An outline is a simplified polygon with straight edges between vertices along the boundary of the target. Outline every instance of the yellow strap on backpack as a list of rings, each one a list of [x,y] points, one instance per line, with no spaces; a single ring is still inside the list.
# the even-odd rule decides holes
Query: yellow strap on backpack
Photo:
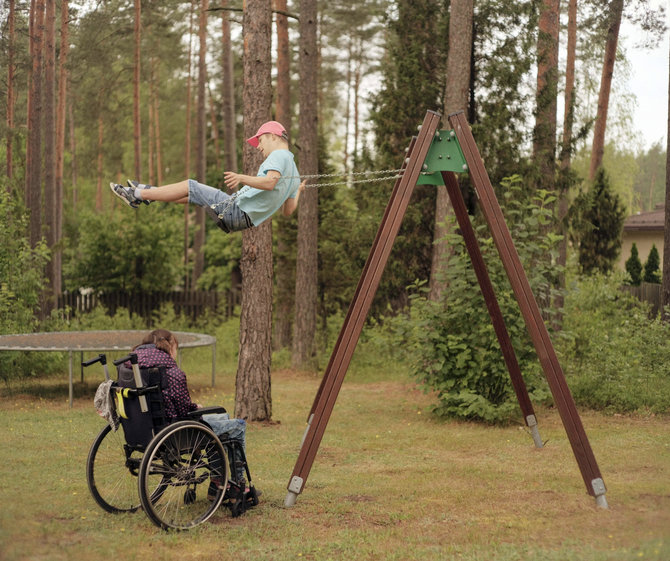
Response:
[[[115,393],[116,405],[117,414],[122,418],[129,419],[125,411],[124,397],[128,398],[130,388],[126,388],[120,389],[117,388]]]

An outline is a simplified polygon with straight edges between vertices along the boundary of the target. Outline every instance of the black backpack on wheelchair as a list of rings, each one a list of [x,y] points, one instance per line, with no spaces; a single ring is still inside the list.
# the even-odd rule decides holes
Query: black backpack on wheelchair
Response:
[[[170,421],[166,418],[163,397],[165,378],[163,368],[139,369],[136,355],[132,354],[116,361],[118,380],[106,383],[120,427],[114,428],[115,423],[107,424],[94,440],[87,459],[87,482],[92,495],[102,509],[112,513],[133,512],[141,507],[155,524],[164,529],[187,529],[207,521],[222,503],[229,507],[233,516],[238,516],[259,502],[253,486],[242,443],[233,439],[221,440],[200,417],[205,414],[226,412],[223,407],[208,407],[191,412],[186,418]],[[250,484],[247,490],[244,480],[235,482],[229,475],[243,470]],[[101,361],[107,373],[105,354],[81,364],[86,366]],[[126,361],[131,361],[131,369],[123,365]]]

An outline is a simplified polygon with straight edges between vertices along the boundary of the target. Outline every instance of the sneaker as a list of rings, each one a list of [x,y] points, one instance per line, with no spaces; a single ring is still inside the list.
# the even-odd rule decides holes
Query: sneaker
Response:
[[[141,184],[138,181],[127,179],[127,183],[128,187],[133,191],[138,188],[141,189],[149,189],[153,188],[153,186]],[[143,203],[149,205],[152,201],[141,199],[137,199],[138,201]]]
[[[136,198],[131,188],[125,187],[121,185],[113,183],[110,183],[110,188],[114,194],[122,200],[126,204],[132,208],[137,209],[141,201]]]

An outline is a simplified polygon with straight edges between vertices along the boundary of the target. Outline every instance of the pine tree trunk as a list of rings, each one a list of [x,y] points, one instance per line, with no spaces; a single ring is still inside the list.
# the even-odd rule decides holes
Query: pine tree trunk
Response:
[[[451,4],[451,10],[449,22],[449,48],[447,62],[447,77],[445,95],[445,115],[461,110],[467,111],[469,98],[472,43],[473,0],[453,0]],[[438,188],[436,196],[434,239],[431,262],[430,285],[429,298],[434,301],[439,300],[442,293],[446,288],[446,284],[440,277],[440,271],[446,269],[449,253],[449,248],[444,238],[449,232],[446,221],[451,211],[447,192],[445,188]]]
[[[668,104],[667,134],[666,157],[666,185],[665,196],[664,237],[663,265],[662,274],[662,317],[665,322],[670,321],[670,70],[669,73]]]
[[[564,99],[564,113],[563,130],[561,154],[561,169],[566,170],[570,168],[572,151],[572,135],[574,120],[575,90],[575,71],[576,49],[577,25],[577,0],[569,0],[568,11],[568,18],[566,56],[565,86]]]
[[[608,28],[603,67],[598,102],[592,147],[589,174],[590,181],[594,180],[598,169],[602,164],[604,149],[606,127],[610,93],[617,48],[619,32],[623,10],[623,0],[612,0],[610,6],[610,19]]]
[[[42,129],[42,78],[45,0],[34,0],[31,4],[31,17],[30,50],[32,61],[30,80],[28,111],[28,135],[26,159],[26,186],[25,197],[26,205],[30,212],[29,236],[31,247],[35,247],[42,237],[42,196],[41,187],[42,175],[41,171]]]
[[[71,101],[68,105],[69,137],[70,142],[71,166],[72,201],[72,209],[76,211],[78,200],[78,196],[77,181],[78,177],[77,170],[77,161],[76,142],[74,118],[73,104]]]
[[[352,167],[357,170],[357,163],[359,140],[360,133],[359,126],[359,117],[361,77],[361,67],[362,63],[361,58],[362,53],[359,45],[358,54],[354,76],[353,91],[354,95],[353,106],[354,111],[353,120],[353,134]]]
[[[154,159],[155,155],[155,127],[154,104],[154,56],[149,57],[150,76],[149,80],[148,113],[148,151],[147,155],[148,175],[148,183],[151,185],[157,185],[155,174],[155,163]]]
[[[539,179],[536,187],[551,191],[555,190],[556,158],[556,136],[557,122],[556,118],[557,106],[558,69],[559,0],[543,0],[543,6],[540,16],[537,49],[537,79],[536,102],[536,119],[534,132],[533,157],[538,167]]]
[[[272,224],[270,219],[259,226],[243,231],[241,267],[242,275],[242,301],[240,319],[240,343],[236,385],[235,413],[237,417],[253,421],[270,421],[272,416],[271,381],[270,374],[271,358],[272,306]],[[271,72],[271,9],[270,0],[246,0],[243,18],[244,50],[244,89],[243,96],[244,118],[244,139],[253,136],[260,125],[270,119],[272,99]],[[245,142],[243,152],[243,167],[246,174],[255,175],[262,160],[262,154]]]
[[[576,38],[577,30],[577,0],[569,0],[568,11],[567,43],[564,103],[564,113],[561,155],[561,174],[567,181],[567,174],[571,166],[572,142],[572,134],[574,119],[575,91],[574,87],[575,83]],[[566,185],[562,185],[558,195],[559,199],[558,216],[559,232],[563,237],[559,244],[558,266],[565,267],[567,260],[567,230],[565,222],[569,205],[569,194]],[[560,272],[558,278],[559,293],[555,299],[555,309],[559,310],[563,308],[564,302],[562,291],[565,287],[565,272]],[[562,314],[557,319],[556,329],[562,321]]]
[[[214,143],[214,151],[216,168],[221,169],[221,153],[219,139],[219,131],[216,113],[215,101],[209,83],[207,87],[209,104],[209,114],[212,139]]]
[[[67,59],[69,51],[69,19],[68,0],[61,0],[61,16],[59,63],[58,96],[56,114],[56,202],[55,209],[56,239],[58,243],[62,238],[63,212],[64,182],[64,163],[65,141],[66,113],[67,89],[68,76],[67,69]],[[62,291],[62,257],[61,250],[59,249],[51,255],[58,282],[54,287],[54,291],[58,294]]]
[[[344,146],[343,163],[345,178],[349,178],[352,170],[349,161],[349,137],[351,114],[352,80],[353,73],[352,69],[353,51],[353,38],[350,36],[348,40],[347,65],[346,80],[345,79],[346,95],[346,101],[344,119],[344,125],[345,137],[343,142]]]
[[[234,65],[230,25],[230,12],[223,9],[222,14],[222,105],[224,140],[224,165],[226,170],[237,171],[238,167],[237,158],[235,100],[234,79]],[[222,5],[225,9],[228,5],[228,1],[224,0]]]
[[[155,134],[155,151],[156,173],[156,185],[163,185],[163,169],[161,144],[160,121],[160,97],[159,93],[160,89],[159,85],[160,75],[159,70],[156,71],[158,84],[154,83],[154,104]]]
[[[197,125],[196,168],[196,180],[202,183],[206,183],[206,82],[207,78],[206,65],[206,48],[208,0],[201,0],[199,19],[199,49],[198,72]],[[205,219],[205,210],[201,207],[196,207],[195,218],[196,229],[193,248],[195,257],[191,286],[195,286],[204,269]]]
[[[292,358],[292,365],[296,368],[312,369],[316,367],[316,340],[318,265],[318,190],[308,188],[301,194],[298,221],[298,240],[296,278],[295,317]],[[316,0],[300,0],[300,102],[299,128],[300,132],[300,171],[302,175],[318,174],[318,151],[317,74],[317,7]]]
[[[191,0],[189,15],[189,39],[188,60],[187,83],[185,146],[185,178],[191,178],[191,144],[192,100],[192,53],[193,31],[194,9],[196,0]],[[190,241],[189,236],[190,209],[188,203],[184,207],[184,222],[183,259],[185,270],[188,270]],[[184,289],[188,291],[190,287],[190,279],[188,273],[184,274]]]
[[[281,215],[277,216],[276,234],[277,251],[275,258],[276,308],[274,328],[273,345],[276,350],[291,346],[292,320],[294,305],[295,277],[295,269],[288,264],[294,262],[292,255],[295,251],[295,243],[293,231],[289,222],[293,218],[287,218]],[[288,17],[280,13],[287,11],[287,0],[275,0],[277,40],[277,88],[276,120],[282,123],[291,137],[290,71],[290,51]]]
[[[134,105],[133,117],[134,125],[134,172],[136,180],[141,180],[141,131],[140,108],[140,81],[141,59],[141,0],[134,0],[135,13],[134,32],[135,49],[134,52],[134,73],[133,77],[134,85],[134,95],[133,93]]]
[[[543,189],[553,193],[556,188],[556,140],[557,118],[558,69],[559,0],[543,0],[538,25],[537,58],[537,80],[535,125],[533,133],[533,158],[537,171],[536,189]],[[541,308],[546,309],[551,305],[550,286],[540,294],[536,294],[536,298],[541,301]],[[551,227],[547,226],[546,231]]]
[[[95,207],[97,212],[102,212],[103,208],[103,196],[102,198],[103,190],[102,188],[103,184],[103,164],[104,160],[103,155],[104,126],[102,112],[101,110],[98,117],[98,131],[97,154],[97,177],[96,192]]]
[[[275,0],[275,8],[278,12],[276,16],[277,42],[277,93],[276,120],[283,124],[289,134],[291,127],[290,80],[290,55],[289,32],[288,17],[279,12],[287,12],[287,0]]]
[[[14,61],[15,19],[15,4],[14,0],[9,0],[8,29],[8,58],[7,81],[7,99],[6,122],[7,126],[6,145],[6,176],[11,179],[13,176],[13,140],[14,118]],[[7,190],[11,191],[11,182],[7,182]]]
[[[56,216],[57,198],[55,177],[56,171],[56,165],[55,94],[56,90],[55,57],[55,29],[56,17],[55,0],[46,0],[45,23],[45,36],[44,51],[45,55],[44,90],[44,186],[46,238],[47,246],[52,250],[52,255],[56,253],[57,233]],[[59,288],[60,282],[59,273],[54,267],[54,262],[52,258],[47,265],[46,271],[50,286],[44,302],[46,306],[42,311],[48,314],[54,305],[52,295],[60,292]]]

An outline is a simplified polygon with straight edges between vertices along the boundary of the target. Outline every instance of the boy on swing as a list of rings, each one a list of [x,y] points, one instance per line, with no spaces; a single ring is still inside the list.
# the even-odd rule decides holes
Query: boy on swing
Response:
[[[148,204],[153,201],[172,202],[184,204],[189,203],[204,207],[222,230],[228,233],[258,226],[281,208],[283,215],[288,216],[296,209],[300,194],[305,189],[305,180],[300,184],[298,171],[294,161],[294,156],[288,149],[288,135],[284,127],[276,121],[270,121],[263,124],[254,136],[246,140],[250,145],[260,150],[265,157],[255,177],[228,171],[224,173],[224,180],[227,187],[232,190],[243,184],[242,188],[232,195],[190,179],[156,188],[129,179],[128,186],[110,183],[111,191],[126,204],[135,209],[142,203]]]

